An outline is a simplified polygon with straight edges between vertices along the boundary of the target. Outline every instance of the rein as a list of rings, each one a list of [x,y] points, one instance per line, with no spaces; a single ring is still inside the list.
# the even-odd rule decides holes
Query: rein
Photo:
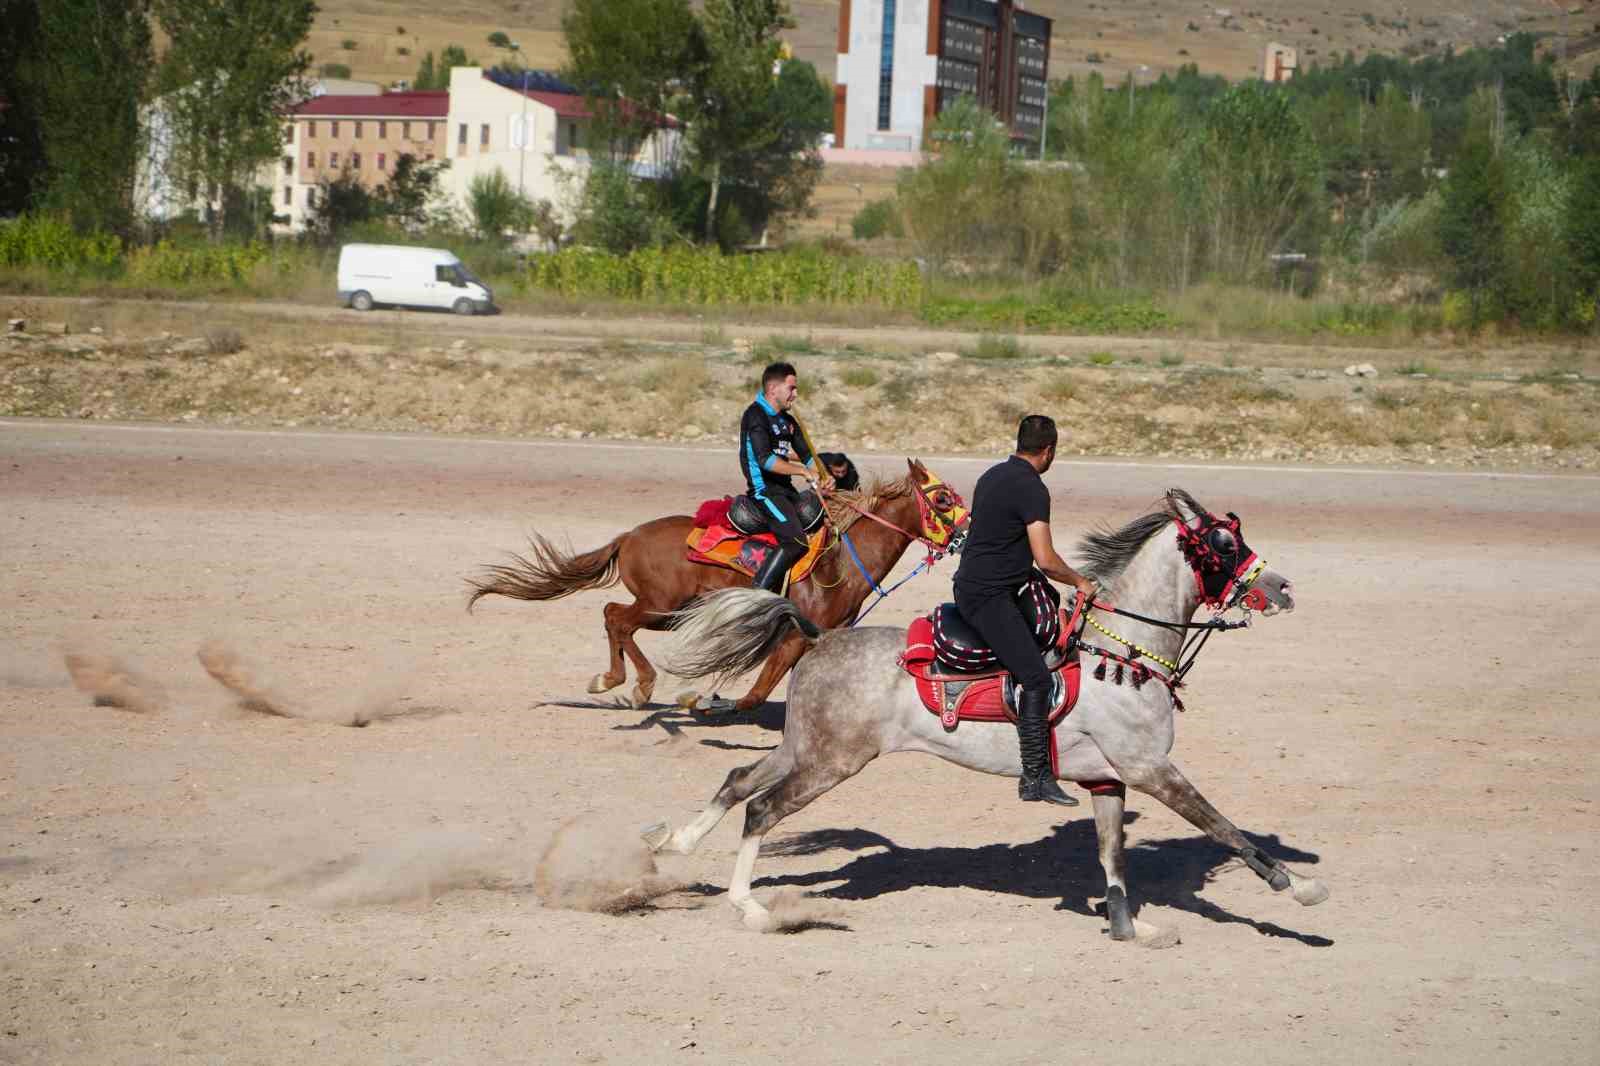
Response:
[[[864,565],[847,531],[833,522],[832,515],[825,509],[829,523],[834,529],[838,543],[843,543],[851,559],[871,590],[877,594],[877,598],[849,622],[849,627],[853,628],[894,591],[937,563],[948,551],[948,547],[939,544],[924,534],[914,534],[841,496],[833,495],[833,499],[863,517],[871,520],[905,537],[910,541],[921,543],[927,550],[927,555],[910,573],[887,589],[883,588]],[[914,485],[912,490],[916,495],[920,513],[925,516],[929,509],[920,489]]]

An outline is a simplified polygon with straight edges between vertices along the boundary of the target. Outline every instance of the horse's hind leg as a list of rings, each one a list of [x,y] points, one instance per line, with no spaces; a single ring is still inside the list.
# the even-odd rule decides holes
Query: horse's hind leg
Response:
[[[1309,907],[1323,901],[1329,896],[1326,887],[1317,879],[1300,877],[1251,842],[1224,816],[1212,806],[1174,765],[1168,762],[1134,772],[1119,766],[1118,771],[1127,783],[1156,798],[1238,856],[1275,891],[1292,889],[1293,899]]]
[[[594,675],[587,687],[588,692],[594,694],[604,693],[622,684],[627,679],[617,619],[629,606],[613,601],[605,606],[603,614],[610,658],[608,671]]]
[[[635,642],[634,635],[639,628],[644,628],[664,616],[664,612],[647,608],[639,600],[631,604],[608,603],[604,610],[605,625],[610,648],[610,667],[607,673],[595,676],[588,685],[591,693],[605,692],[623,683],[626,678],[624,653],[634,666],[637,679],[631,698],[632,707],[641,707],[649,703],[656,679],[656,671]]]
[[[732,770],[705,810],[692,821],[676,830],[671,830],[665,821],[656,823],[642,830],[642,836],[653,851],[670,851],[685,854],[691,853],[705,836],[717,825],[732,807],[782,780],[792,767],[792,756],[781,746],[758,762]]]
[[[755,861],[763,838],[777,823],[858,772],[877,753],[873,751],[852,768],[842,765],[813,765],[791,772],[769,790],[756,796],[747,804],[745,829],[729,888],[729,900],[741,913],[746,928],[763,931],[771,928],[771,915],[752,895],[751,886]]]

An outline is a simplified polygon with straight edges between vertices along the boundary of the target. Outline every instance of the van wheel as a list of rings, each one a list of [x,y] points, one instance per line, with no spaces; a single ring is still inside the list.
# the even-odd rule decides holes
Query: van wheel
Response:
[[[374,305],[373,299],[369,293],[365,291],[358,291],[350,297],[350,305],[353,309],[364,312],[372,310]]]
[[[465,297],[457,299],[453,305],[453,310],[456,314],[469,316],[474,314],[474,306],[471,300]]]

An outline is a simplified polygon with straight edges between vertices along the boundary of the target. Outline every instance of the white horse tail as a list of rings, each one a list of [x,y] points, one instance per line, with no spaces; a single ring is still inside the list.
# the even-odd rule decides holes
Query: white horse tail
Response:
[[[791,627],[813,645],[822,632],[787,599],[758,588],[724,589],[697,599],[672,615],[671,627],[681,635],[680,648],[667,664],[668,671],[684,679],[732,677],[762,664],[789,636]]]

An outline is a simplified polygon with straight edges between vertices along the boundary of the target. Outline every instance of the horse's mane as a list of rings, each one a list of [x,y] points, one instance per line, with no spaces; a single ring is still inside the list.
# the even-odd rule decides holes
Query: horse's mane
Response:
[[[1158,509],[1133,520],[1119,529],[1103,528],[1087,533],[1078,543],[1078,551],[1083,560],[1081,569],[1085,575],[1103,584],[1115,577],[1127,566],[1145,543],[1175,519],[1186,520],[1189,516],[1210,513],[1182,488],[1172,488],[1167,491]]]
[[[910,495],[913,489],[910,477],[906,476],[896,479],[886,479],[875,474],[865,490],[837,490],[829,496],[826,506],[831,520],[837,529],[846,530],[860,518],[860,513],[853,507],[845,505],[846,500],[866,511],[874,512],[881,503],[901,498]]]

